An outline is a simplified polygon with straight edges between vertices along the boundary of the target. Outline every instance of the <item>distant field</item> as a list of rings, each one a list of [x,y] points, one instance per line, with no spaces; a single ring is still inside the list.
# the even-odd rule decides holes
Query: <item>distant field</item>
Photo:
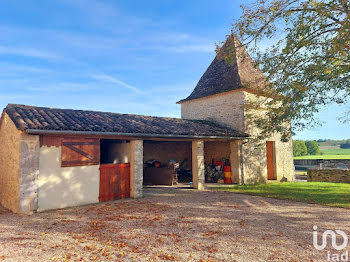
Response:
[[[294,159],[350,159],[350,149],[342,149],[338,148],[334,149],[327,149],[319,148],[321,149],[320,151],[324,154],[322,155],[312,155],[304,156],[294,157]]]
[[[340,144],[345,142],[347,140],[328,140],[330,141],[318,142],[318,143],[320,147],[338,147],[339,149]]]
[[[343,149],[337,148],[339,149],[321,149],[321,153],[322,151],[324,155],[350,155],[350,149]]]
[[[350,159],[350,155],[310,155],[306,156],[294,157],[294,159]]]

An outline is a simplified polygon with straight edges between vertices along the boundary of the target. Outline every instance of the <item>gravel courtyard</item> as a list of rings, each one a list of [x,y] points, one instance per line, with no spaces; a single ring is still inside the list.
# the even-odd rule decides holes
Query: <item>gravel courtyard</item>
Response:
[[[317,224],[320,234],[327,229],[340,229],[350,234],[350,210],[313,205],[224,192],[202,191],[175,188],[147,188],[145,198],[137,200],[123,200],[75,208],[39,213],[29,216],[13,214],[0,207],[0,260],[11,261],[182,261],[326,261],[326,251],[317,251],[312,246],[312,227]]]

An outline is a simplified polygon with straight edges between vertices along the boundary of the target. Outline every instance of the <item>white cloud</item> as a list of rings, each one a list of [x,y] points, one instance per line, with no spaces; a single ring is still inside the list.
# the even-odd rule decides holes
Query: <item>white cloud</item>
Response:
[[[59,92],[63,91],[71,93],[74,92],[80,92],[90,90],[97,90],[99,87],[92,83],[86,83],[66,82],[60,82],[56,83],[48,83],[44,85],[35,83],[28,84],[26,88],[26,89],[30,91],[41,92]]]
[[[16,72],[20,72],[39,73],[45,73],[52,72],[52,70],[45,68],[38,67],[25,65],[17,64],[5,63],[1,62],[0,65],[0,73],[3,74],[10,74]]]
[[[215,49],[215,48],[214,44],[191,44],[187,45],[184,45],[172,46],[165,48],[171,51],[179,53],[183,53],[192,52],[190,53],[196,52],[209,53],[213,53]]]
[[[84,12],[88,14],[91,18],[96,19],[96,21],[104,21],[104,20],[117,15],[118,13],[114,6],[109,5],[101,1],[91,0],[60,0],[67,5],[69,5],[84,11]]]
[[[21,56],[37,58],[48,60],[60,60],[64,59],[64,58],[58,55],[51,53],[46,52],[31,48],[12,47],[0,46],[0,54],[18,55]]]
[[[145,93],[139,89],[120,80],[111,76],[103,74],[98,74],[100,75],[92,75],[91,77],[96,80],[99,81],[109,82],[115,84],[122,86],[131,90],[137,93],[141,94]]]

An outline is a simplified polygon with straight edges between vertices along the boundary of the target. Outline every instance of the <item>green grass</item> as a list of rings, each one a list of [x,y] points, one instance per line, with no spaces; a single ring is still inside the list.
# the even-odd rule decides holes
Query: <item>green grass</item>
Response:
[[[302,159],[350,159],[350,155],[306,155],[308,156],[304,156],[294,157],[295,160]]]
[[[304,156],[294,157],[294,159],[350,159],[350,149],[345,149],[338,148],[334,149],[321,149],[321,153],[322,151],[323,155],[310,155]]]
[[[252,185],[237,185],[233,187],[214,187],[213,190],[221,190],[230,192],[246,194],[281,199],[297,201],[301,202],[312,203],[337,207],[350,208],[350,184],[319,182],[287,182],[283,183],[275,183]]]
[[[324,149],[320,151],[323,152],[324,155],[350,155],[350,149],[344,149],[339,148],[335,149]]]

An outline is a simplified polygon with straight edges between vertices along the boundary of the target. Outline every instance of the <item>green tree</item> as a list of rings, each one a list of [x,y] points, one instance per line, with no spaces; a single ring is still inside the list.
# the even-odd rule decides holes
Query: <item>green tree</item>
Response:
[[[307,148],[307,151],[309,155],[319,155],[320,153],[320,151],[318,143],[315,141],[306,141],[305,144]]]
[[[302,140],[293,140],[293,156],[302,156],[307,155],[308,151],[307,152],[307,148],[304,141]]]
[[[259,67],[267,77],[272,88],[265,88],[260,91],[275,99],[267,101],[264,105],[267,109],[266,119],[256,119],[256,124],[261,128],[263,137],[275,132],[281,133],[283,138],[288,139],[291,131],[301,130],[318,124],[313,115],[325,104],[334,103],[343,104],[350,98],[350,4],[348,0],[257,0],[249,5],[241,6],[243,14],[234,24],[232,30],[256,61]],[[259,103],[250,106],[259,107],[263,103]],[[292,122],[292,128],[284,123]],[[261,44],[269,47],[265,49],[261,48]]]

